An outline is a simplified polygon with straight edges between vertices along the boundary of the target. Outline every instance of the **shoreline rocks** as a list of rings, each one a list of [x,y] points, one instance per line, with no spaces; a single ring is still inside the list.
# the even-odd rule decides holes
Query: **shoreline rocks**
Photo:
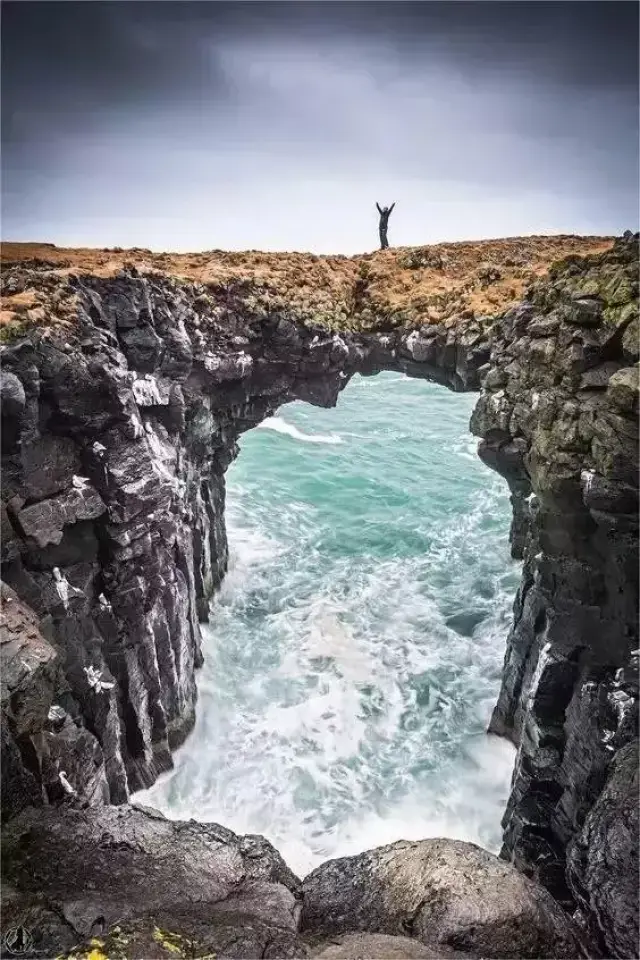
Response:
[[[202,661],[199,625],[227,567],[224,472],[238,453],[238,437],[293,398],[332,407],[353,374],[395,370],[480,394],[471,422],[483,461],[509,482],[513,507],[512,554],[524,562],[505,658],[502,686],[490,729],[513,740],[518,749],[511,794],[504,819],[503,858],[544,885],[569,911],[578,907],[603,949],[625,952],[637,927],[637,902],[623,866],[632,862],[633,808],[617,779],[627,747],[638,737],[638,317],[637,238],[631,236],[595,257],[570,257],[533,285],[522,303],[496,319],[466,316],[455,323],[422,323],[375,332],[333,331],[298,322],[282,305],[266,310],[220,287],[203,306],[197,285],[130,269],[110,278],[73,277],[77,326],[37,330],[2,350],[2,576],[38,662],[28,677],[16,673],[3,691],[2,815],[10,827],[26,805],[39,804],[48,822],[71,804],[99,809],[101,817],[172,766],[171,754],[193,726],[196,704],[195,672]],[[9,620],[3,623],[2,648],[13,671],[20,658]],[[596,878],[608,848],[616,849],[616,867],[603,886]],[[630,825],[624,832],[613,827],[611,789]]]
[[[480,847],[463,841],[435,839],[416,842],[402,841],[351,857],[336,859],[323,864],[306,877],[303,883],[302,933],[309,935],[334,936],[354,931],[411,937],[431,946],[459,950],[471,956],[499,958],[574,958],[586,955],[578,931],[546,890]]]
[[[155,811],[124,805],[101,808],[30,808],[13,818],[3,830],[3,930],[25,928],[33,939],[32,947],[41,955],[87,956],[96,946],[110,959],[145,960],[162,956],[283,957],[471,957],[574,958],[586,955],[580,933],[545,890],[493,855],[472,844],[444,839],[399,843],[321,865],[302,882],[290,871],[276,850],[261,836],[240,836],[214,823],[169,821]]]

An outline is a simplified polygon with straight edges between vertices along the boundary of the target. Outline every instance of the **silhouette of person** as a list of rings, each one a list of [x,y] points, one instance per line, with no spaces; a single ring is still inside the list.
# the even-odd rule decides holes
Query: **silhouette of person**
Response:
[[[388,223],[389,217],[395,206],[395,202],[389,207],[381,208],[376,201],[376,206],[380,216],[379,228],[380,244],[380,249],[386,249],[389,247],[387,236]]]

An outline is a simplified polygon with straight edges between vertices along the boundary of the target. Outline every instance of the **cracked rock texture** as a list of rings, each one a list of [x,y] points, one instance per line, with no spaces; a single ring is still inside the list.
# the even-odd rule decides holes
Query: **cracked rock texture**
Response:
[[[528,287],[521,302],[491,313],[487,290],[502,282],[492,270],[461,287],[467,300],[459,315],[441,310],[444,294],[410,298],[404,314],[394,286],[394,306],[380,306],[384,283],[394,284],[393,255],[340,264],[354,290],[321,316],[309,307],[310,277],[332,284],[330,261],[309,260],[307,278],[296,272],[286,295],[275,295],[264,281],[234,273],[209,285],[153,269],[81,270],[80,256],[61,269],[58,253],[5,267],[2,284],[17,297],[35,290],[41,305],[2,351],[2,578],[6,586],[2,638],[2,816],[11,825],[29,807],[43,805],[53,829],[57,807],[100,807],[104,816],[171,766],[171,754],[192,728],[196,703],[195,671],[202,661],[199,626],[227,567],[224,472],[238,452],[237,438],[291,399],[332,407],[353,374],[395,370],[480,394],[471,424],[483,461],[507,478],[513,506],[512,553],[524,563],[491,731],[510,737],[519,748],[504,823],[503,857],[544,885],[568,910],[576,909],[601,950],[625,957],[637,930],[637,902],[625,871],[637,831],[637,809],[621,781],[626,748],[638,735],[638,237],[625,237],[589,256],[569,255]],[[401,270],[445,273],[449,266],[422,258]],[[603,885],[599,870],[614,852],[616,865]],[[624,830],[610,813],[617,803],[624,812]],[[469,306],[482,302],[486,315]]]
[[[604,789],[589,813],[582,829],[570,844],[568,854],[568,877],[574,894],[592,928],[593,936],[601,935],[607,956],[632,957],[638,952],[638,918],[637,914],[639,865],[638,852],[640,840],[638,826],[639,771],[638,741],[636,740],[617,752]]]
[[[514,624],[507,641],[502,687],[489,729],[512,738],[518,747],[511,794],[504,818],[504,856],[548,887],[567,907],[574,903],[566,872],[566,851],[600,794],[616,753],[638,735],[638,384],[637,241],[619,244],[586,272],[582,263],[569,261],[533,288],[527,301],[504,317],[492,346],[491,368],[472,418],[472,430],[482,438],[478,453],[509,480],[514,500],[513,549],[524,561],[523,576],[514,607]],[[594,906],[600,895],[590,876],[584,876],[584,898]],[[637,892],[628,908],[638,930]],[[629,834],[637,836],[637,806]]]

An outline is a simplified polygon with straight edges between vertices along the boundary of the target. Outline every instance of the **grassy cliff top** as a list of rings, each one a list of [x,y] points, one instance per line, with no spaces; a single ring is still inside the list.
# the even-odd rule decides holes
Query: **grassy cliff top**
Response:
[[[282,311],[302,321],[337,329],[372,329],[402,324],[455,323],[459,320],[499,315],[521,298],[526,285],[547,272],[551,264],[568,256],[583,256],[604,252],[612,246],[614,238],[563,235],[522,237],[395,248],[352,257],[303,253],[226,252],[218,250],[186,254],[154,253],[145,249],[62,249],[49,244],[3,242],[2,247],[2,309],[0,313],[0,338],[5,340],[34,327],[73,324],[75,317],[75,294],[69,282],[71,276],[91,275],[105,278],[116,275],[121,269],[135,267],[142,276],[172,279],[179,284],[195,285],[200,300],[210,299],[213,307],[231,290],[254,314]]]

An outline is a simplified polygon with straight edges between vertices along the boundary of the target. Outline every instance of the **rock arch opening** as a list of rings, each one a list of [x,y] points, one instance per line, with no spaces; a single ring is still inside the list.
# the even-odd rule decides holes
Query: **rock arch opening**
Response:
[[[286,404],[240,439],[240,454],[226,473],[226,510],[231,565],[203,632],[204,665],[199,675],[198,716],[193,734],[174,759],[175,771],[134,800],[157,807],[170,817],[220,821],[238,832],[266,834],[300,876],[323,861],[398,839],[442,835],[468,839],[498,851],[514,756],[511,744],[485,735],[497,695],[519,566],[510,560],[508,534],[511,514],[506,483],[481,463],[468,424],[475,396],[449,393],[440,385],[393,372],[351,379],[334,409],[324,410],[299,401]]]

